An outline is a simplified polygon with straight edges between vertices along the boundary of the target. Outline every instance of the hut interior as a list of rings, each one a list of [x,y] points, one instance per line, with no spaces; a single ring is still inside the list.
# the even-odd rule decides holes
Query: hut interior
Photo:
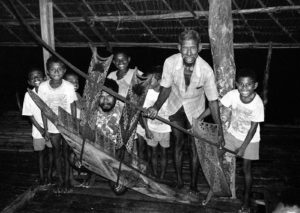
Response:
[[[2,50],[13,48],[17,49],[42,48],[21,23],[15,13],[14,8],[20,13],[26,23],[49,45],[54,49],[68,49],[70,53],[75,48],[99,47],[110,53],[113,48],[153,48],[156,54],[161,49],[177,50],[178,34],[185,29],[194,29],[200,33],[204,49],[210,50],[209,20],[211,0],[183,0],[179,1],[165,0],[49,0],[0,0],[0,45]],[[268,77],[273,75],[269,65],[273,50],[280,49],[287,51],[299,50],[300,46],[300,0],[226,0],[231,7],[233,30],[233,50],[244,49],[267,49],[266,66],[264,76],[263,96],[266,104],[268,93]],[[266,125],[262,129],[262,135],[261,160],[253,164],[254,175],[254,204],[256,212],[270,212],[276,202],[276,195],[285,188],[290,187],[300,188],[299,180],[300,174],[298,170],[300,162],[300,145],[296,143],[299,138],[299,127]],[[0,163],[2,168],[0,195],[1,199],[0,209],[4,208],[18,196],[28,196],[28,192],[32,194],[32,190],[27,191],[38,175],[36,160],[33,155],[30,124],[21,116],[20,112],[11,110],[1,106],[0,135]],[[163,203],[130,191],[126,197],[114,196],[107,187],[106,180],[99,178],[97,187],[92,189],[76,189],[73,194],[64,195],[60,197],[53,194],[40,191],[20,212],[48,212],[51,207],[47,203],[47,199],[58,203],[56,211],[73,212],[91,212],[100,211],[106,208],[108,212],[160,212],[199,212],[199,206]],[[235,212],[239,201],[213,200],[213,202],[204,212]],[[237,160],[237,195],[240,196],[243,185],[242,162]],[[169,152],[169,158],[167,174],[168,179],[175,179],[175,174],[172,165],[171,149]],[[208,189],[203,175],[199,174],[199,186],[204,194]],[[186,158],[183,171],[185,182],[189,181],[188,162]],[[44,60],[50,55],[45,50],[43,54]],[[15,205],[8,208],[17,209]]]

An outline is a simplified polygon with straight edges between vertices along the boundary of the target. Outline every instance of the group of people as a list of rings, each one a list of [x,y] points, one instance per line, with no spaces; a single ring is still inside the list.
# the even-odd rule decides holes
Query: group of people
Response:
[[[217,88],[214,72],[208,63],[199,56],[201,49],[200,35],[195,30],[186,30],[179,35],[178,53],[166,58],[163,67],[157,66],[153,68],[154,72],[151,84],[146,97],[144,105],[146,112],[142,114],[137,130],[136,142],[138,147],[138,154],[140,158],[149,160],[152,170],[152,174],[155,178],[164,179],[167,166],[167,157],[166,151],[172,141],[174,148],[174,159],[177,181],[177,188],[183,188],[184,184],[182,177],[182,161],[184,144],[188,143],[191,159],[191,176],[190,189],[192,193],[198,193],[197,184],[197,176],[199,168],[199,161],[194,139],[190,137],[187,141],[185,134],[179,130],[161,122],[155,119],[157,115],[169,120],[173,123],[186,129],[192,129],[192,119],[198,119],[202,120],[211,113],[214,122],[219,125],[220,146],[234,151],[244,159],[243,167],[245,176],[245,192],[241,212],[249,212],[251,185],[252,180],[251,171],[251,160],[259,160],[260,123],[264,121],[264,108],[262,100],[255,91],[258,85],[254,71],[248,69],[238,70],[236,81],[237,88],[227,93],[224,97],[220,98]],[[68,159],[69,148],[54,125],[44,117],[26,93],[24,101],[23,114],[29,116],[33,124],[33,135],[34,149],[39,152],[40,178],[43,183],[47,180],[51,182],[51,167],[46,178],[43,173],[43,162],[45,147],[49,150],[53,149],[54,158],[59,185],[69,188],[72,179]],[[32,70],[28,76],[28,83],[33,87],[33,91],[37,93],[56,114],[59,105],[74,116],[77,116],[78,95],[75,93],[78,88],[78,78],[73,75],[66,75],[64,80],[66,69],[65,65],[54,57],[50,57],[47,62],[47,72],[50,79],[43,82],[43,73],[39,70]],[[116,143],[116,125],[122,113],[123,104],[110,94],[102,91],[99,100],[99,114],[96,125],[102,135],[109,135],[110,139]],[[113,63],[118,70],[108,75],[104,85],[123,96],[126,97],[135,70],[129,68],[130,56],[123,52],[119,52],[114,55]],[[223,131],[220,116],[219,104],[231,110],[230,125],[228,131]],[[161,147],[160,164],[162,169],[157,170],[158,160],[158,143]],[[61,170],[61,150],[63,154],[65,171],[63,179]],[[202,204],[206,205],[213,194],[211,190]],[[52,151],[48,151],[50,166],[52,161]],[[144,156],[145,143],[148,147],[148,155]],[[208,109],[204,108],[208,99]],[[111,149],[114,150],[117,144]]]

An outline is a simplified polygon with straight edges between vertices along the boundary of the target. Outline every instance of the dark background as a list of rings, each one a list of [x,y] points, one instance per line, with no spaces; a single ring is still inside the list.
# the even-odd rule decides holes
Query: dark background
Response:
[[[268,103],[266,109],[266,123],[296,125],[300,125],[300,95],[299,97],[300,88],[299,75],[300,67],[299,63],[300,59],[300,49],[274,49],[272,55],[270,67],[270,72],[268,92]],[[0,51],[1,65],[0,96],[2,100],[0,108],[2,112],[6,110],[17,110],[16,93],[17,91],[22,102],[27,85],[27,78],[26,73],[31,66],[43,68],[42,53],[42,49],[39,47],[1,47]],[[162,65],[166,57],[178,52],[177,50],[146,48],[123,48],[132,58],[130,65],[131,69],[136,66],[142,71],[146,71],[155,65]],[[262,88],[263,75],[266,65],[267,49],[235,49],[235,61],[237,69],[244,68],[251,68],[255,70],[259,78],[259,87],[257,91],[260,95]],[[55,50],[68,60],[74,65],[86,73],[87,71],[92,54],[90,48],[58,48]],[[200,56],[206,60],[212,66],[211,50],[202,50]],[[109,56],[105,49],[99,47],[98,52],[100,56]],[[84,79],[80,78],[81,92],[84,84]],[[111,71],[115,67],[111,65]]]

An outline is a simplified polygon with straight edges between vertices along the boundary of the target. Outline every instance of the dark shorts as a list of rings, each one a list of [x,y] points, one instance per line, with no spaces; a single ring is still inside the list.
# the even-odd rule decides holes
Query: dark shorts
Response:
[[[170,116],[169,115],[169,120],[172,122],[176,122],[182,127],[186,129],[190,129],[191,127],[191,125],[188,119],[184,110],[183,105],[176,113]]]

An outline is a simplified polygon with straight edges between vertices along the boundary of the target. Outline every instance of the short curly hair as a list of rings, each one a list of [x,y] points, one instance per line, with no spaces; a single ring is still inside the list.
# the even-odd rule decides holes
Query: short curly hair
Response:
[[[179,42],[180,45],[181,43],[182,45],[183,41],[188,40],[193,40],[197,42],[198,44],[201,43],[201,39],[199,33],[197,31],[193,30],[184,30],[184,31],[180,33],[178,38]]]

